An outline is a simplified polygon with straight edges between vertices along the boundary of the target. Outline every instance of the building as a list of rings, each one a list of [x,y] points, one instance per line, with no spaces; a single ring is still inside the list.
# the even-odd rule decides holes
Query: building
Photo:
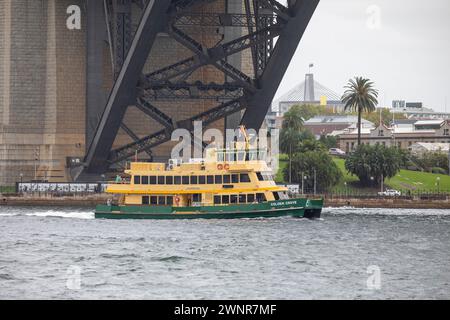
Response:
[[[421,129],[424,128],[420,122],[418,126],[406,127],[389,127],[384,124],[372,129],[368,128],[363,128],[361,132],[361,142],[364,144],[376,145],[374,144],[382,144],[388,147],[395,146],[404,149],[412,150],[412,145],[419,143],[441,143],[445,144],[450,143],[450,123],[449,119],[444,121],[440,121],[440,125],[436,128],[432,129]],[[341,149],[347,152],[350,152],[356,148],[358,135],[356,128],[349,128],[339,135],[339,144]]]
[[[426,143],[418,142],[420,143],[413,144],[411,147],[411,151],[413,154],[421,156],[423,154],[432,152],[432,153],[436,152],[448,154],[450,150],[450,143]]]
[[[262,129],[265,129],[269,131],[270,133],[270,130],[279,129],[283,128],[282,127],[283,117],[278,114],[277,112],[269,111],[266,117],[265,118],[264,125],[263,123]]]
[[[323,135],[336,135],[336,132],[340,132],[346,129],[351,128],[357,128],[358,118],[357,116],[349,115],[341,115],[337,116],[317,116],[308,120],[304,123],[304,127],[310,131],[316,136],[319,137]],[[368,120],[362,119],[361,121],[363,129],[369,129],[374,128],[374,124]]]
[[[304,81],[279,98],[275,100],[272,106],[272,110],[282,115],[289,110],[292,106],[302,104],[307,104],[327,106],[333,109],[337,112],[343,111],[343,105],[341,101],[341,97],[342,96],[314,80],[314,74],[305,74],[305,81]]]
[[[421,119],[425,120],[430,119],[450,119],[450,113],[444,112],[437,112],[429,108],[425,108],[422,102],[407,102],[403,100],[394,100],[392,103],[392,108],[391,112],[395,114],[399,114],[403,115],[409,119],[413,119],[417,120]]]

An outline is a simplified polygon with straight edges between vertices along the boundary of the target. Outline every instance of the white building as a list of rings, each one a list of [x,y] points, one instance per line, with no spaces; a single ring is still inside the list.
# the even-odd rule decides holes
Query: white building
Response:
[[[419,103],[409,103],[402,101],[396,100],[398,101],[393,101],[391,112],[395,114],[400,114],[405,116],[409,119],[415,119],[417,120],[422,119],[426,120],[427,119],[450,119],[450,113],[444,112],[437,112],[432,109],[423,107],[422,103],[418,102]]]
[[[428,143],[418,142],[420,143],[413,144],[411,147],[411,152],[416,155],[422,155],[429,152],[434,153],[436,152],[448,154],[450,150],[450,143]]]
[[[450,143],[450,120],[441,121],[437,127],[435,123],[428,123],[420,122],[419,125],[410,127],[405,126],[399,127],[388,127],[384,123],[373,129],[367,128],[362,128],[361,133],[361,142],[364,144],[376,145],[374,144],[382,144],[388,147],[393,146],[400,147],[398,148],[412,150],[412,145],[419,143],[439,143],[446,144]],[[339,143],[341,149],[347,152],[353,151],[357,147],[358,130],[355,128],[348,128],[339,135]]]

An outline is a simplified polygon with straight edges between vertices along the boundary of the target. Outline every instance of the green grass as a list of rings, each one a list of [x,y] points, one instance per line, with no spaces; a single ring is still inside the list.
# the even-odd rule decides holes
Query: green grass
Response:
[[[439,186],[439,191],[444,192],[450,192],[450,176],[435,174],[424,172],[419,172],[407,170],[401,170],[395,177],[386,180],[385,187],[403,191],[430,192],[435,192],[438,190],[437,183],[437,178],[440,177]],[[364,188],[359,185],[359,181],[357,177],[349,174],[345,168],[345,159],[333,158],[334,161],[343,174],[343,179],[338,185],[333,188],[333,192],[346,193],[344,192],[359,193],[371,193],[381,191],[377,188]],[[287,155],[280,155],[280,167],[275,179],[277,183],[284,183],[282,171],[288,164]]]
[[[279,169],[275,176],[275,182],[278,183],[285,183],[283,175],[283,171],[288,165],[288,156],[284,154],[280,154],[279,159]]]
[[[439,186],[439,190],[445,192],[450,192],[450,176],[446,175],[435,174],[423,172],[419,172],[406,170],[401,170],[396,176],[386,182],[391,187],[395,189],[404,190],[419,191],[437,191],[438,189],[437,182],[440,177]]]
[[[7,186],[0,186],[0,193],[14,193],[16,192],[16,188],[15,187]]]
[[[385,181],[386,188],[390,188],[398,190],[412,191],[433,192],[438,191],[437,182],[437,178],[440,177],[439,186],[439,190],[443,192],[450,192],[450,176],[435,174],[424,172],[419,172],[407,170],[401,170],[396,176]],[[345,160],[343,159],[334,158],[334,161],[341,170],[344,176],[343,180],[339,185],[335,187],[335,191],[342,192],[347,188],[349,191],[362,190],[367,191],[374,190],[370,188],[361,188],[358,184],[358,178],[349,174],[345,168]],[[347,183],[347,187],[345,186],[345,182]]]

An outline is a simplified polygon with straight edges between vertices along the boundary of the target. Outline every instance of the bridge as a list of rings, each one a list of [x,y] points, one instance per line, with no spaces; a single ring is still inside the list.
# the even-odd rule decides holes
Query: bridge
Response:
[[[235,127],[241,123],[248,128],[259,129],[299,43],[320,0],[289,0],[286,5],[274,0],[91,0],[87,0],[87,70],[86,154],[80,166],[73,167],[74,178],[84,179],[90,175],[104,174],[122,162],[141,153],[152,160],[155,149],[171,140],[171,133],[177,128],[193,130],[193,121],[202,121],[205,126],[225,119],[225,127]],[[152,121],[154,130],[143,137],[134,132],[131,124],[125,122],[126,111],[134,107],[143,117]],[[106,68],[111,69],[111,76],[114,80],[106,100],[102,88]],[[117,145],[118,133],[126,133],[131,142],[122,145]],[[189,54],[170,55],[171,46],[183,47]],[[157,51],[161,54],[161,50],[167,50],[167,59],[153,58]],[[192,106],[200,101],[204,107],[199,113]],[[105,58],[104,43],[107,44],[109,59]],[[189,117],[179,118],[180,109]]]

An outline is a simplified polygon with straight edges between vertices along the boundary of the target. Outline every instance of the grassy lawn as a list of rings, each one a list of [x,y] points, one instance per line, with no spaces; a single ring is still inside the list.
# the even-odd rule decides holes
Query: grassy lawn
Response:
[[[405,170],[401,170],[396,176],[391,179],[386,180],[386,188],[391,188],[396,190],[430,192],[436,192],[438,188],[436,184],[438,176],[440,178],[439,185],[439,190],[442,192],[450,192],[450,176],[435,174],[424,172],[420,172]],[[333,192],[339,192],[343,193],[347,192],[356,193],[371,193],[379,191],[378,188],[364,188],[359,186],[357,177],[349,174],[345,168],[345,160],[338,158],[332,158],[343,174],[343,180],[337,186],[333,188]],[[276,183],[284,183],[283,178],[282,171],[288,164],[287,155],[280,155],[280,168],[276,176]]]
[[[275,176],[275,182],[278,183],[284,183],[283,172],[284,168],[288,166],[289,164],[287,155],[281,154],[279,157],[279,169],[276,175]]]
[[[0,193],[14,193],[16,192],[16,188],[15,187],[11,187],[7,186],[6,187],[2,186],[0,186]]]
[[[450,192],[450,176],[434,174],[425,172],[419,172],[407,170],[402,170],[394,177],[385,181],[386,187],[398,190],[406,190],[417,191],[432,192],[437,191],[437,178],[440,177],[439,187],[440,191]],[[361,190],[362,188],[358,186],[358,178],[347,173],[345,166],[345,160],[336,158],[333,159],[343,173],[344,178],[340,185],[335,187],[336,192],[345,190],[345,181],[347,184],[347,189],[356,189]],[[366,189],[367,192],[372,189]]]

